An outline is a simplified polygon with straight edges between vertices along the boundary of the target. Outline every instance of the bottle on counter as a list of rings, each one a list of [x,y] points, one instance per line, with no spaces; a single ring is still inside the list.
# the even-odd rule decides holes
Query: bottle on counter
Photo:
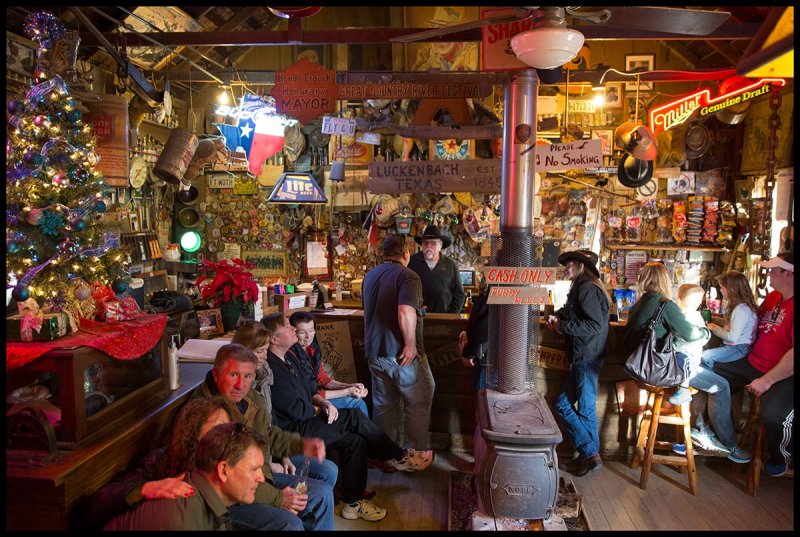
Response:
[[[470,289],[467,293],[463,310],[463,313],[468,314],[471,312],[472,307],[473,303],[472,296],[472,292]]]
[[[171,336],[168,352],[168,376],[170,388],[172,390],[178,389],[180,385],[179,377],[178,356],[178,348],[174,338],[181,336],[178,333]]]

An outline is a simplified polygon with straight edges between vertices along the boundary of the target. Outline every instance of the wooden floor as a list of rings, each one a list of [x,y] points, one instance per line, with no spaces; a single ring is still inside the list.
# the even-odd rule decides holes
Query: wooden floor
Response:
[[[584,511],[589,527],[594,531],[614,530],[792,530],[794,526],[794,479],[762,477],[759,495],[753,498],[744,493],[745,472],[725,460],[698,464],[699,486],[698,494],[694,497],[688,492],[686,476],[668,467],[654,464],[645,491],[638,488],[639,472],[620,462],[608,461],[599,472],[582,478],[571,477],[583,500]],[[456,470],[466,472],[473,471],[472,454],[438,451],[431,467],[422,472],[385,474],[370,468],[368,487],[378,492],[374,502],[388,510],[387,518],[379,522],[354,521],[343,519],[340,515],[343,503],[336,505],[335,530],[431,530],[446,531],[448,527],[448,493],[450,472]]]

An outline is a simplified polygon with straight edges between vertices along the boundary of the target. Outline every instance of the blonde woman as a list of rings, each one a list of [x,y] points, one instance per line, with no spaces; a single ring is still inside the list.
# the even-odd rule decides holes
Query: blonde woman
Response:
[[[671,285],[666,267],[661,262],[647,262],[640,271],[638,281],[639,298],[630,311],[623,343],[627,352],[632,352],[641,341],[658,306],[663,299],[668,301],[659,322],[654,329],[658,345],[662,348],[670,332],[687,343],[710,338],[710,333],[708,329],[691,324],[677,305],[671,299]],[[697,416],[691,435],[693,442],[704,449],[722,453],[736,463],[745,463],[752,459],[750,454],[739,447],[736,443],[730,403],[730,388],[726,380],[707,368],[701,367],[690,380],[690,386],[702,391],[697,394],[703,398],[708,395],[709,420],[702,414]],[[678,453],[685,453],[685,444],[675,444],[672,448]]]
[[[702,328],[689,323],[678,305],[672,301],[671,285],[670,280],[666,267],[661,262],[648,262],[640,270],[638,281],[638,299],[630,311],[625,334],[623,340],[624,347],[628,353],[632,352],[640,343],[649,323],[653,317],[659,304],[663,300],[668,300],[659,323],[654,328],[658,346],[663,347],[669,332],[688,343],[710,338],[710,331],[706,328]]]
[[[715,362],[731,362],[746,357],[752,349],[752,345],[755,340],[758,323],[758,310],[747,278],[743,273],[735,271],[724,272],[718,279],[722,296],[727,302],[724,319],[724,327],[712,322],[707,324],[708,328],[723,341],[723,346],[704,350],[702,354],[702,362],[707,368],[712,369]]]

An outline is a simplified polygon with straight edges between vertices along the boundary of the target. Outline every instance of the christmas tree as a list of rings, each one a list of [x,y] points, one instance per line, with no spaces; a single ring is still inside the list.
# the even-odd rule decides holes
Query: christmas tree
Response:
[[[32,297],[41,305],[58,307],[90,298],[90,285],[95,283],[112,284],[116,292],[124,291],[129,275],[124,264],[126,257],[119,243],[119,236],[101,217],[111,201],[105,194],[106,186],[103,175],[97,167],[99,159],[91,126],[83,123],[81,113],[65,82],[58,76],[47,73],[47,53],[66,30],[61,22],[50,12],[35,12],[25,19],[25,33],[39,44],[33,85],[23,97],[8,101],[6,210],[7,288],[13,288],[12,297],[20,302]]]

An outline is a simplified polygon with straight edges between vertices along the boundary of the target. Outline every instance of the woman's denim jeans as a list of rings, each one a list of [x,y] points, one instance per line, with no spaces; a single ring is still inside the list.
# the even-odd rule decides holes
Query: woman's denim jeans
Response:
[[[572,364],[561,392],[556,400],[555,409],[562,419],[569,435],[572,439],[581,460],[588,458],[599,453],[598,423],[596,413],[596,402],[598,379],[603,362],[602,358],[591,361],[577,361]]]
[[[712,369],[715,362],[725,363],[735,361],[747,356],[750,352],[752,348],[750,344],[741,344],[737,345],[724,345],[717,347],[703,350],[701,361],[703,366]]]

